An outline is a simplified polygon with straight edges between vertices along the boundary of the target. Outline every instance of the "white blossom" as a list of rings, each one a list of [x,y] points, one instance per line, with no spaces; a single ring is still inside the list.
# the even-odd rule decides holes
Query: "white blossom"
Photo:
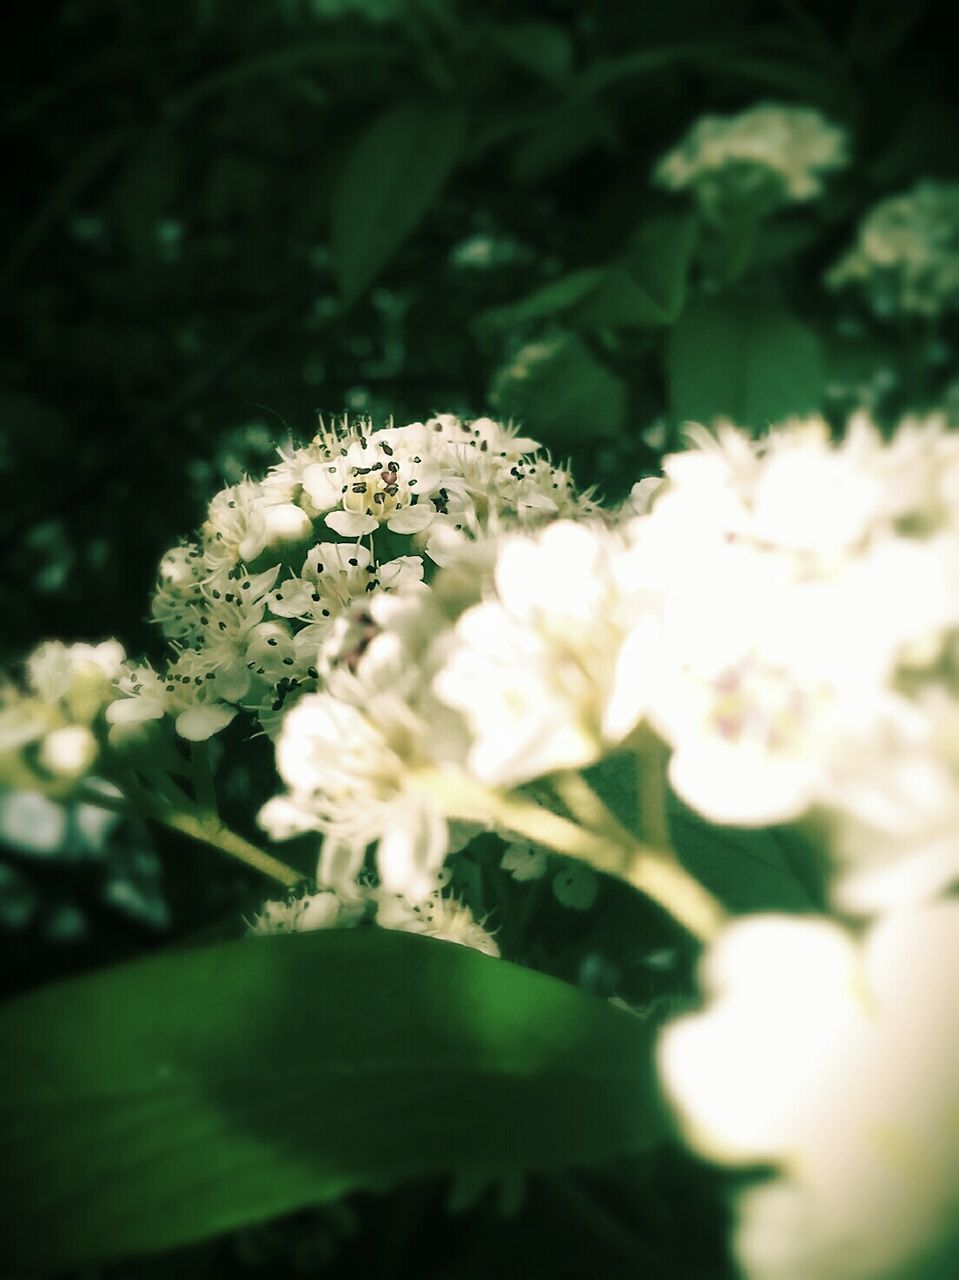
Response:
[[[921,741],[931,741],[932,729],[904,727],[922,715],[920,692],[954,678],[942,667],[942,656],[959,634],[959,552],[955,508],[945,495],[954,492],[958,441],[939,418],[906,421],[887,443],[861,414],[837,443],[819,418],[788,422],[757,443],[726,425],[713,437],[695,432],[699,448],[665,459],[666,482],[648,516],[636,520],[634,536],[662,592],[664,665],[648,712],[654,726],[673,748],[669,780],[685,801],[713,821],[748,825],[793,820],[819,807],[835,817],[841,832],[838,862],[855,878],[853,845],[864,852],[869,841],[840,816],[858,814],[887,854],[871,860],[895,877],[890,852],[894,844],[908,861],[953,804],[936,801],[937,820],[931,823],[929,805],[900,804],[895,819],[873,800]],[[949,864],[941,845],[927,866]],[[869,898],[861,885],[847,901]]]
[[[499,545],[491,597],[465,611],[455,627],[453,641],[433,685],[441,700],[465,715],[472,736],[468,766],[482,782],[509,786],[559,769],[580,767],[597,759],[606,745],[615,745],[635,727],[647,705],[656,664],[658,627],[652,601],[647,602],[642,573],[633,551],[615,532],[559,520],[538,534],[506,536]]]
[[[733,116],[705,115],[692,126],[677,146],[660,160],[653,174],[656,183],[674,190],[691,189],[706,216],[717,219],[743,208],[763,212],[779,203],[808,201],[822,193],[824,173],[844,166],[848,161],[846,133],[812,108],[765,102]]]
[[[344,873],[351,880],[361,871],[366,847],[376,841],[379,875],[386,890],[419,899],[430,891],[432,880],[447,855],[450,839],[446,818],[433,794],[417,785],[417,769],[432,763],[428,753],[432,729],[402,700],[386,692],[372,695],[361,708],[327,692],[305,695],[285,717],[276,747],[277,769],[289,792],[289,803],[283,810],[267,805],[258,819],[274,838],[284,838],[296,826],[289,804],[301,813],[303,828],[308,824],[349,853]]]
[[[911,191],[882,199],[863,219],[854,245],[825,276],[830,289],[852,285],[862,290],[875,314],[936,317],[955,308],[959,298],[959,184],[925,180],[918,181]]]
[[[959,1247],[959,903],[954,899],[886,916],[859,941],[830,920],[758,916],[732,924],[704,958],[701,983],[710,1001],[705,1010],[668,1025],[658,1045],[661,1076],[691,1145],[709,1158],[729,1164],[773,1164],[778,1175],[738,1194],[734,1248],[748,1280],[801,1280],[820,1275],[836,1280],[954,1276]]]

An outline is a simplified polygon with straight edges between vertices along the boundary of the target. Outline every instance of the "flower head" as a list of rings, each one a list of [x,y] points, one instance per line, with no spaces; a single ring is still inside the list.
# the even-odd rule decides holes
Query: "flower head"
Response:
[[[654,172],[654,181],[673,190],[691,189],[705,216],[717,221],[739,211],[764,212],[778,204],[807,201],[822,193],[824,173],[848,163],[846,133],[812,108],[765,103],[732,116],[705,116],[693,125],[678,145],[660,160]]]
[[[959,902],[949,900],[881,920],[860,943],[833,922],[757,916],[732,925],[705,957],[701,982],[712,1001],[705,1010],[669,1024],[659,1043],[660,1072],[692,1146],[710,1158],[730,1164],[774,1163],[778,1175],[738,1196],[735,1250],[749,1280],[797,1280],[825,1274],[837,1280],[953,1274],[959,1251],[959,1009],[955,977],[959,960]]]

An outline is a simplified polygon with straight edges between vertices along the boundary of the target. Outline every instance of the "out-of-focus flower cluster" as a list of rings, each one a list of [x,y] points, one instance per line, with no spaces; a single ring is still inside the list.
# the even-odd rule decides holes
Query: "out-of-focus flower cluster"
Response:
[[[812,200],[823,191],[823,175],[848,163],[846,132],[812,108],[765,102],[733,116],[707,115],[696,121],[676,147],[659,161],[653,173],[656,183],[673,190],[689,190],[706,219],[717,222],[741,215],[761,216],[781,205]]]
[[[121,645],[113,640],[94,645],[50,641],[40,644],[26,659],[24,688],[8,683],[0,687],[0,778],[11,781],[6,775],[16,768],[22,756],[52,776],[66,780],[82,776],[92,768],[99,754],[104,712],[116,694],[116,683],[123,669],[125,654]]]
[[[880,317],[905,316],[934,318],[954,309],[959,301],[959,184],[924,180],[908,192],[882,199],[863,219],[855,244],[826,275],[830,288],[854,286],[862,292],[873,311]]]

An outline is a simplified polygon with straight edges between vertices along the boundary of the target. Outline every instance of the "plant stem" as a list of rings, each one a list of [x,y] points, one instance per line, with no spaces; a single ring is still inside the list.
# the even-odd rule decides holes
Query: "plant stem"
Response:
[[[644,840],[658,848],[670,849],[671,841],[666,814],[666,770],[670,749],[656,736],[650,732],[640,742],[637,754],[637,786],[639,802],[639,821]]]
[[[249,866],[289,887],[296,885],[305,878],[303,874],[260,849],[235,832],[228,828],[213,815],[201,816],[180,810],[172,810],[153,815],[160,823],[233,856]]]
[[[119,785],[136,810],[146,817],[236,858],[249,866],[289,887],[297,884],[305,878],[302,873],[261,850],[243,837],[225,826],[215,811],[195,810],[184,797],[182,803],[174,804],[167,803],[151,794],[133,774],[124,775]],[[96,797],[90,797],[90,803],[97,803]]]
[[[680,865],[672,853],[636,841],[609,815],[615,825],[601,834],[576,824],[539,805],[519,797],[502,795],[463,775],[425,770],[420,776],[420,783],[437,797],[447,815],[464,820],[498,824],[505,829],[623,879],[656,902],[694,936],[704,943],[713,940],[725,923],[725,911],[706,889]],[[579,787],[580,800],[608,812],[583,779],[579,780],[593,798],[589,801]]]

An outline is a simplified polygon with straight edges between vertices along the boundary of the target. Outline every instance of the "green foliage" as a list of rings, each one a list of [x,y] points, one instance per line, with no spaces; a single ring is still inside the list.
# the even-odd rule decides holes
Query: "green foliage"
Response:
[[[554,980],[457,946],[373,929],[244,941],[167,954],[42,990],[7,1005],[0,1015],[0,1086],[4,1183],[0,1220],[13,1265],[52,1267],[167,1248],[365,1187],[430,1173],[504,1174],[530,1169],[556,1169],[628,1155],[658,1141],[663,1127],[653,1075],[650,1032],[641,1022]]]
[[[755,829],[713,826],[669,793],[667,809],[671,841],[683,865],[734,914],[764,911],[787,912],[814,912],[826,910],[814,847],[804,838],[801,829],[784,827]]]
[[[380,272],[392,254],[429,209],[460,158],[464,144],[466,121],[463,111],[448,102],[437,102],[393,107],[377,119],[357,140],[333,190],[331,217],[331,253],[345,306],[351,304]]]
[[[705,299],[690,306],[668,336],[665,358],[671,415],[677,424],[687,420],[710,423],[715,417],[727,417],[739,425],[759,429],[792,414],[814,411],[822,406],[825,376],[821,347],[814,330],[778,306],[737,299]]]
[[[583,340],[574,333],[559,331],[521,348],[509,365],[502,369],[490,389],[490,401],[502,415],[516,417],[533,433],[539,433],[560,445],[587,438],[614,437],[624,425],[627,399],[626,388],[621,378],[607,369],[595,356]]]

